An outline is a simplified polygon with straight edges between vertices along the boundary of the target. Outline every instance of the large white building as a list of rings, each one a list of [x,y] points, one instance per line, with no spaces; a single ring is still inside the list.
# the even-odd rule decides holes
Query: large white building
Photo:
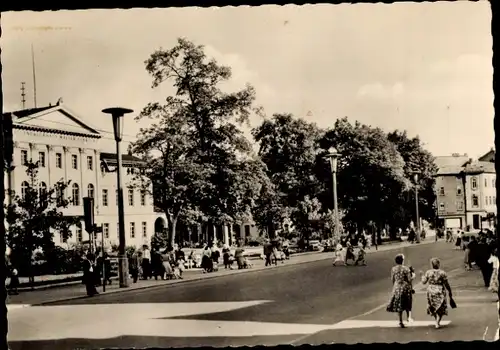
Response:
[[[21,194],[27,183],[26,167],[22,165],[31,159],[39,162],[39,173],[38,177],[41,187],[51,188],[58,180],[71,181],[65,195],[72,200],[68,208],[62,210],[65,215],[81,217],[81,224],[72,228],[72,237],[64,243],[59,236],[55,235],[54,240],[57,245],[65,246],[70,243],[82,242],[90,239],[89,234],[85,231],[83,221],[83,197],[89,196],[94,198],[95,206],[95,223],[102,226],[106,245],[118,245],[117,187],[116,168],[116,153],[104,152],[102,136],[100,132],[89,126],[66,107],[58,103],[57,105],[6,113],[12,117],[14,150],[13,155],[14,168],[10,182],[15,193]],[[143,164],[142,160],[129,155],[123,155],[123,185],[126,245],[140,246],[149,243],[156,227],[166,227],[166,221],[161,213],[155,212],[152,198],[146,193],[137,188],[130,187],[135,176]],[[9,182],[6,176],[6,188],[9,188]]]

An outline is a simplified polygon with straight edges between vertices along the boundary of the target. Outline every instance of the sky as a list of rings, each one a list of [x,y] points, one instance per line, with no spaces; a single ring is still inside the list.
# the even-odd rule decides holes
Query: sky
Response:
[[[233,76],[225,88],[237,91],[249,83],[257,90],[256,105],[262,106],[268,116],[277,113],[291,113],[326,128],[332,126],[337,118],[347,117],[386,130],[407,130],[410,136],[419,135],[427,149],[437,156],[465,153],[474,158],[486,153],[494,144],[493,116],[491,11],[488,1],[472,2],[459,1],[430,3],[362,4],[201,8],[62,11],[50,12],[5,12],[1,16],[4,111],[22,109],[20,83],[26,82],[26,107],[33,107],[33,84],[31,44],[34,48],[38,107],[54,103],[62,96],[65,105],[92,126],[108,132],[112,130],[111,120],[100,112],[103,108],[114,106],[129,107],[138,114],[148,102],[162,101],[174,92],[169,81],[154,90],[151,86],[152,78],[146,73],[144,61],[158,48],[170,49],[180,36],[204,46],[207,55],[232,68]],[[130,141],[144,123],[137,123],[131,117],[125,121],[125,133]],[[262,120],[252,115],[251,126],[258,126]]]

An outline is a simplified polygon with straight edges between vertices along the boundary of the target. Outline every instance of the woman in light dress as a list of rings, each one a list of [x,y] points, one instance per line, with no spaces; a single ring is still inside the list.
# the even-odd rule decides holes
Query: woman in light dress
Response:
[[[443,316],[447,315],[447,291],[450,299],[452,298],[452,291],[448,281],[448,277],[445,271],[440,268],[440,260],[437,258],[431,258],[431,269],[427,270],[422,276],[422,283],[427,285],[427,303],[428,301],[427,314],[435,318],[436,323],[435,325],[436,329],[440,328],[440,323]]]
[[[408,317],[408,322],[412,322],[411,316],[412,306],[412,273],[409,267],[403,265],[404,261],[404,254],[398,254],[395,258],[396,265],[391,269],[391,279],[393,284],[392,295],[386,310],[388,312],[398,313],[399,319],[399,325],[401,328],[405,328],[403,321],[403,313],[406,312]]]
[[[499,264],[499,260],[497,256],[497,248],[495,248],[492,253],[488,261],[488,263],[492,264],[493,270],[490,281],[490,284],[488,290],[494,293],[498,293],[499,284],[498,277]]]

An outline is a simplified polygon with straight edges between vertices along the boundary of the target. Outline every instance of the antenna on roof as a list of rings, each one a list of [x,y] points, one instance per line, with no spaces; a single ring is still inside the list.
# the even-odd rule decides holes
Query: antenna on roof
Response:
[[[26,103],[25,96],[26,96],[25,91],[25,82],[21,82],[21,99],[23,111],[25,108],[25,101]]]
[[[33,44],[31,44],[32,62],[33,79],[34,89],[34,105],[35,109],[37,107],[36,90],[36,78],[35,65],[34,52],[33,48]]]
[[[62,104],[63,102],[63,98],[61,97],[57,100],[57,104],[58,106]]]

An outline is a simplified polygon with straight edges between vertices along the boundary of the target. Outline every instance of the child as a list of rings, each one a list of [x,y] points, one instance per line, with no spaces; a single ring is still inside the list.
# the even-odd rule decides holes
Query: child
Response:
[[[341,244],[339,243],[338,243],[335,248],[335,258],[333,262],[333,266],[336,266],[337,263],[341,263],[345,266],[347,266],[343,257],[343,248]]]
[[[182,279],[182,275],[185,269],[185,262],[181,257],[178,262],[178,278],[181,279]]]
[[[366,260],[365,258],[366,254],[365,250],[364,250],[362,242],[359,242],[358,245],[358,251],[357,258],[355,262],[355,265],[362,264],[360,265],[365,266],[367,265]]]

